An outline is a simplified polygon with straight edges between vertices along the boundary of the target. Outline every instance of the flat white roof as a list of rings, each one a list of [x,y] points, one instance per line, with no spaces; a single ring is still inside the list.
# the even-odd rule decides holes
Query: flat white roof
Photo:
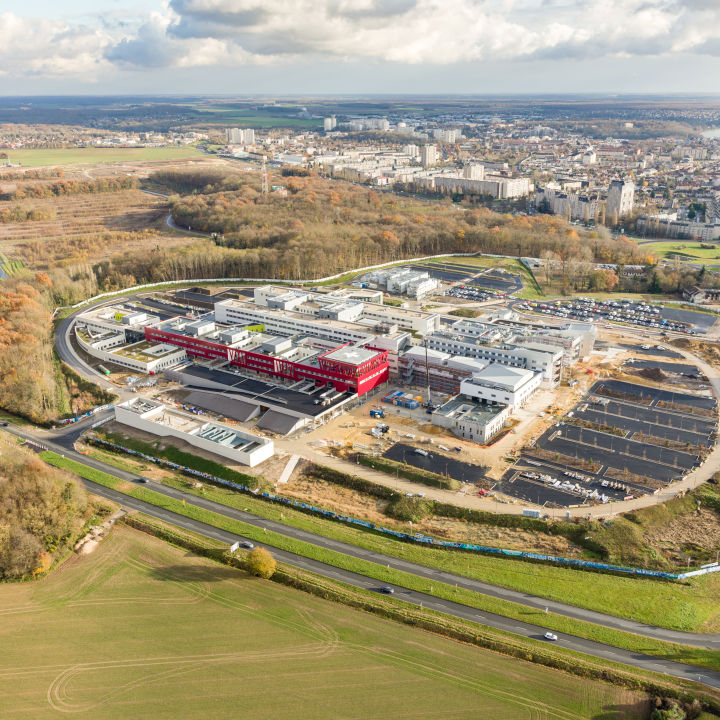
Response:
[[[503,365],[495,363],[492,363],[485,368],[472,376],[472,382],[476,384],[489,384],[505,386],[513,391],[515,391],[531,380],[535,374],[532,371]]]
[[[324,356],[327,359],[350,364],[359,365],[369,360],[378,355],[377,351],[364,348],[354,347],[345,347],[332,351]]]
[[[415,346],[407,351],[403,356],[417,359],[422,362],[425,362],[426,352],[425,347],[419,346]],[[427,349],[427,355],[428,361],[444,361],[450,358],[450,354],[440,351],[431,349]]]
[[[474,373],[478,373],[486,367],[488,363],[477,359],[463,356],[457,356],[457,355],[450,358],[447,362],[448,367],[461,370],[466,370]]]

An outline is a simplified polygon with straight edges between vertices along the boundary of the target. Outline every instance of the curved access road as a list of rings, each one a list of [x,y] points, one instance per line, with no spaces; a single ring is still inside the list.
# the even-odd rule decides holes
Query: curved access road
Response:
[[[166,225],[171,229],[175,231],[193,236],[208,238],[213,236],[209,233],[193,230],[190,228],[184,228],[176,224],[173,219],[172,213],[170,213],[166,219]]]
[[[547,609],[556,614],[659,640],[720,651],[720,635],[690,633],[653,626],[539,597],[404,560],[319,535],[243,511],[149,480],[147,486],[162,494],[260,528],[265,528],[281,535],[372,562],[450,585],[459,587],[492,597],[506,600],[541,611]],[[139,479],[139,475],[119,469],[74,450],[74,442],[90,423],[103,419],[104,415],[100,414],[82,424],[74,424],[51,436],[44,437],[18,428],[7,428],[9,432],[54,451],[92,468],[97,469],[123,480],[133,481]],[[130,497],[117,492],[118,502],[129,507]],[[86,483],[93,493],[98,486],[93,483]],[[538,626],[527,624],[538,632]]]
[[[76,314],[86,311],[88,309],[84,307],[79,309],[60,321],[56,329],[55,338],[55,346],[59,357],[76,372],[83,377],[99,385],[114,394],[118,394],[119,390],[118,386],[111,382],[102,374],[83,360],[71,345],[71,332]]]

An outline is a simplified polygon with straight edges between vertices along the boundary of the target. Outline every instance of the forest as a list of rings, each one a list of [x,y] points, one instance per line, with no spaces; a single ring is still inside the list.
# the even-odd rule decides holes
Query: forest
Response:
[[[250,263],[238,257],[238,265],[246,266],[259,263],[265,273],[271,267],[275,276],[291,279],[321,277],[355,267],[425,255],[459,252],[472,252],[537,257],[550,252],[562,263],[576,261],[630,264],[646,264],[655,260],[634,243],[623,238],[613,239],[605,229],[579,232],[561,219],[549,216],[510,215],[495,213],[483,208],[467,209],[448,203],[427,202],[379,192],[355,185],[313,177],[279,177],[271,180],[282,184],[282,191],[261,195],[257,175],[240,175],[210,178],[206,172],[195,178],[192,173],[166,173],[150,178],[176,194],[171,198],[175,223],[216,235],[215,245],[235,250],[252,251]]]
[[[67,474],[49,466],[30,453],[12,445],[4,434],[0,459],[0,579],[15,579],[41,574],[49,570],[59,553],[72,546],[85,525],[89,511],[85,489]]]
[[[50,309],[53,303],[53,286],[49,274],[40,272],[32,278],[20,280],[4,280],[0,286],[0,407],[11,413],[24,417],[35,423],[46,424],[64,415],[75,415],[109,399],[109,395],[96,386],[84,380],[55,358],[52,316]]]
[[[146,186],[170,194],[175,222],[209,234],[189,243],[169,245],[157,231],[105,232],[56,239],[51,243],[27,242],[17,248],[26,265],[46,270],[52,281],[52,298],[56,304],[71,304],[97,292],[115,290],[136,284],[208,277],[276,277],[286,279],[315,279],[358,267],[419,256],[459,252],[480,252],[503,255],[537,257],[547,262],[536,278],[550,292],[600,290],[673,292],[695,281],[695,273],[684,265],[657,267],[655,255],[623,236],[615,238],[603,227],[590,231],[577,229],[558,217],[499,214],[483,208],[467,208],[397,196],[346,183],[314,177],[275,175],[269,182],[281,191],[262,196],[258,174],[208,170],[190,172],[165,170],[149,176]],[[647,271],[615,274],[597,270],[592,263],[648,266]],[[117,248],[140,246],[148,250],[117,252]],[[712,283],[714,278],[708,272],[703,282]]]

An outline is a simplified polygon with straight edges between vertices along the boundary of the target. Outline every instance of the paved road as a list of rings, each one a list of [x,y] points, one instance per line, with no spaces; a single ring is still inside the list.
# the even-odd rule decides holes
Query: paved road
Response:
[[[150,480],[146,486],[160,493],[176,499],[183,499],[188,503],[294,539],[300,540],[354,557],[385,565],[419,576],[467,589],[492,597],[508,600],[538,610],[548,609],[554,613],[655,639],[712,649],[720,650],[720,635],[683,632],[652,626],[639,622],[597,612],[550,600],[428,567],[331,539],[278,522],[269,520]],[[7,429],[20,437],[42,443],[46,447],[84,464],[124,480],[135,480],[141,476],[114,467],[75,451],[73,445],[78,436],[85,428],[72,426],[53,439],[40,437],[36,434],[15,428]],[[131,499],[120,493],[121,503]],[[99,415],[93,418],[94,422],[103,417]]]
[[[93,368],[84,361],[75,351],[71,346],[70,336],[75,315],[81,312],[85,312],[89,308],[83,307],[77,310],[67,317],[61,320],[56,330],[55,340],[55,344],[59,357],[79,374],[106,389],[116,394],[118,393],[118,387],[108,380],[104,375]],[[109,300],[106,302],[113,302]]]
[[[203,232],[181,227],[174,222],[171,212],[166,219],[166,223],[168,227],[175,231],[187,234],[198,237],[213,237],[210,233]]]
[[[569,635],[561,635],[556,643],[560,646],[599,658],[700,683],[720,690],[720,673],[629,651]],[[542,640],[543,629],[531,624],[490,613],[391,584],[397,598],[407,602],[528,638]],[[118,503],[124,507],[140,511],[183,528],[230,545],[242,537],[144,502],[89,481],[84,481],[89,491]],[[377,590],[383,583],[359,574],[344,570],[273,547],[273,555],[283,563],[364,589]],[[391,558],[391,567],[405,569],[405,565]],[[443,579],[439,572],[436,579]],[[263,521],[269,527],[271,523]]]

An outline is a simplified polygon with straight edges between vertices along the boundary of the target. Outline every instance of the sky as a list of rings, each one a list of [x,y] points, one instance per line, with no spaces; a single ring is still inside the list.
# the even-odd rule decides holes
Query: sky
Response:
[[[720,93],[720,0],[143,0],[0,0],[0,95],[63,94],[332,94],[405,93],[415,94],[616,93]]]

